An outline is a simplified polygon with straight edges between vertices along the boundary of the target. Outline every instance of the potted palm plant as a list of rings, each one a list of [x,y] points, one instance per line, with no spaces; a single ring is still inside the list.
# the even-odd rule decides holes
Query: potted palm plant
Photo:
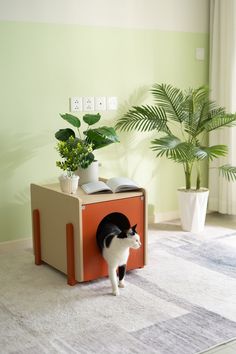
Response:
[[[215,106],[217,105],[209,99],[209,91],[207,87],[201,87],[184,91],[171,85],[163,84],[155,84],[151,90],[155,102],[155,106],[145,105],[132,107],[125,115],[118,120],[115,128],[126,131],[134,130],[143,131],[150,131],[155,130],[163,135],[151,141],[151,149],[157,152],[157,157],[163,156],[183,166],[185,178],[185,187],[178,190],[180,205],[180,210],[182,226],[184,230],[196,232],[200,232],[204,227],[208,196],[209,190],[201,187],[201,169],[200,162],[206,159],[211,160],[227,154],[227,145],[221,145],[208,146],[204,145],[204,139],[209,132],[224,126],[230,126],[236,123],[236,114],[227,114],[224,108]],[[234,167],[225,165],[220,169],[230,180],[236,177],[236,171]],[[193,175],[197,177],[193,188]]]
[[[76,170],[78,175],[80,176],[79,183],[80,184],[86,183],[92,181],[98,180],[98,163],[95,159],[94,150],[102,148],[116,142],[120,142],[114,128],[112,127],[103,126],[98,128],[90,128],[95,124],[100,121],[101,117],[99,113],[95,114],[86,114],[82,117],[82,121],[76,116],[67,113],[65,114],[60,114],[61,118],[63,119],[73,126],[77,130],[75,131],[70,128],[60,129],[55,133],[55,137],[61,142],[67,142],[71,137],[75,139],[76,143],[83,147],[82,151],[79,146],[77,150],[78,158],[78,166]],[[82,122],[86,124],[86,128],[82,133],[81,130]]]

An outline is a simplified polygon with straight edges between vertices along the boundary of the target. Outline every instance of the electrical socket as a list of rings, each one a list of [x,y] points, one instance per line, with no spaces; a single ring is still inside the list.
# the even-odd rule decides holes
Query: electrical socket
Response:
[[[84,111],[94,111],[94,97],[92,96],[86,96],[88,97],[83,97],[83,103]]]
[[[83,111],[83,102],[82,97],[71,97],[70,102],[70,111],[73,112]]]

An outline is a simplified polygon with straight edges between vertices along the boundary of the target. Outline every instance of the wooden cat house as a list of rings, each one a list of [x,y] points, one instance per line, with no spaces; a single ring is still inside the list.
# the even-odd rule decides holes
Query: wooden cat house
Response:
[[[131,192],[94,194],[92,195],[85,194],[80,187],[76,194],[68,194],[61,192],[59,184],[41,185],[31,184],[31,201],[35,263],[38,265],[44,262],[66,274],[68,284],[73,285],[77,283],[96,279],[108,275],[107,265],[102,256],[96,242],[96,234],[99,226],[107,218],[118,226],[127,228],[137,223],[137,231],[140,236],[142,244],[141,248],[137,250],[130,250],[129,260],[127,266],[127,270],[144,267],[147,257],[147,209],[146,194],[144,189]]]

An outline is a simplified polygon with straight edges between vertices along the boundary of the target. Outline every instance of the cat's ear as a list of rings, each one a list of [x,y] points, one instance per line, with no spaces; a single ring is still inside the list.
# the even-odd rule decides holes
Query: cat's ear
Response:
[[[136,233],[136,229],[137,225],[136,223],[135,225],[131,227],[132,231]]]

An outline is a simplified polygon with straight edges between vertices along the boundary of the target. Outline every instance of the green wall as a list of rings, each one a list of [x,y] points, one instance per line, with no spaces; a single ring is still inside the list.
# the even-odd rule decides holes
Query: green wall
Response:
[[[56,157],[54,133],[58,129],[66,126],[58,114],[69,111],[69,96],[118,96],[119,111],[102,113],[103,123],[113,124],[131,105],[140,104],[145,99],[151,101],[146,91],[154,82],[167,82],[183,88],[201,85],[208,82],[208,33],[165,32],[156,30],[107,28],[72,25],[13,22],[0,22],[0,74],[1,102],[0,157],[1,174],[0,189],[0,241],[14,240],[31,236],[31,222],[29,189],[30,183],[46,183],[56,181],[60,171],[55,165]],[[165,213],[177,210],[176,190],[178,186],[183,185],[184,177],[181,168],[165,160],[157,160],[154,153],[148,148],[150,139],[156,134],[126,134],[120,134],[121,143],[105,148],[96,155],[102,165],[100,175],[107,177],[118,175],[128,175],[148,189],[151,214]],[[206,51],[206,61],[195,60],[195,47],[204,47]]]

